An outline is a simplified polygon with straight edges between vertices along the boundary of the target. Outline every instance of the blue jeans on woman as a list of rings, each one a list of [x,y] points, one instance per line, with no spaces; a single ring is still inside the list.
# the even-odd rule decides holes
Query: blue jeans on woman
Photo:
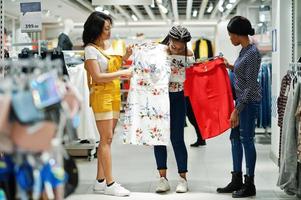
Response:
[[[255,132],[255,127],[256,119],[258,114],[259,104],[258,102],[247,103],[246,105],[239,115],[239,126],[231,130],[230,141],[231,139],[232,148],[233,170],[235,172],[242,172],[242,168],[243,148],[245,153],[246,167],[246,175],[250,176],[254,176],[255,167],[256,161],[256,151],[254,142]]]
[[[188,158],[186,146],[184,140],[184,128],[186,113],[186,109],[184,93],[183,91],[179,92],[169,92],[170,104],[170,137],[176,160],[178,168],[178,173],[187,173],[187,156]],[[167,150],[166,146],[154,146],[154,152],[156,160],[158,170],[167,169]]]

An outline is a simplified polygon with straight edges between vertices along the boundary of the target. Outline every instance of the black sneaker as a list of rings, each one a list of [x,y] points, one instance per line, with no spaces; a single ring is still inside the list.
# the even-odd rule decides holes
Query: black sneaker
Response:
[[[206,145],[206,141],[204,140],[200,140],[202,141],[197,141],[189,146],[194,147],[205,146]]]

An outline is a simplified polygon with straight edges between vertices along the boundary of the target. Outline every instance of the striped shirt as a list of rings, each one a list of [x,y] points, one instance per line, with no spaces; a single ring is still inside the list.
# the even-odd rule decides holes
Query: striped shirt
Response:
[[[261,56],[255,44],[251,44],[241,50],[237,59],[234,64],[234,85],[236,97],[236,109],[241,112],[247,103],[254,102],[261,102],[261,87],[258,81],[258,75],[260,67],[261,61]]]

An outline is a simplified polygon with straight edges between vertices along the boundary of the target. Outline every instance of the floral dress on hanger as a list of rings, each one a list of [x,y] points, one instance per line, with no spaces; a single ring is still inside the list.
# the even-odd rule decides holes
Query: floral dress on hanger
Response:
[[[134,48],[133,57],[133,75],[130,81],[130,87],[125,108],[125,117],[123,126],[124,130],[124,143],[138,145],[167,145],[170,140],[170,117],[169,94],[170,65],[165,45],[150,43],[145,43]]]

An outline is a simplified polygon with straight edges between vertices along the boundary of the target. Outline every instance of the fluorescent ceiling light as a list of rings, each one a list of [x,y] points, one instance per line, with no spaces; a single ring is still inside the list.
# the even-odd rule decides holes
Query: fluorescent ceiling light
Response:
[[[224,0],[220,0],[218,3],[218,10],[221,12],[225,11],[224,10],[223,6],[224,2]]]
[[[136,15],[132,14],[131,16],[134,21],[138,21],[138,19]]]
[[[165,14],[169,13],[168,12],[167,8],[161,4],[158,5],[158,6],[161,11]]]
[[[230,3],[226,5],[227,10],[228,9],[231,9],[233,6],[234,5]]]
[[[151,7],[154,8],[155,6],[155,0],[152,0]]]
[[[102,12],[103,11],[103,7],[101,6],[97,6],[96,8],[95,6],[95,11]]]
[[[92,5],[96,6],[101,5],[151,5],[152,1],[153,0],[92,0]]]
[[[233,4],[237,1],[235,0],[229,0],[230,1],[228,2]]]
[[[147,24],[149,26],[161,26],[161,25],[165,26],[167,24],[166,21],[155,21],[141,22],[142,21],[133,22],[129,21],[127,24],[127,25],[132,26],[145,26]],[[116,25],[114,22],[115,26],[116,26]]]
[[[194,10],[192,16],[195,17],[197,16],[198,12],[197,10]]]
[[[156,0],[158,4],[162,4],[162,0]]]
[[[104,10],[103,12],[108,15],[111,13],[107,10]]]
[[[210,4],[207,10],[207,13],[211,13],[213,9],[213,3],[210,3]]]

